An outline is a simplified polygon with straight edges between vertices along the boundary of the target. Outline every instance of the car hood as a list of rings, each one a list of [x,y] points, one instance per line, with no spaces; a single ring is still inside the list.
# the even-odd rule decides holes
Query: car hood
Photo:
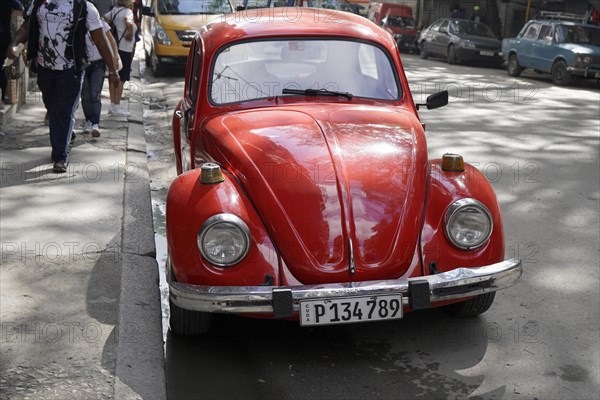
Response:
[[[502,42],[498,39],[479,36],[467,35],[459,35],[461,36],[457,36],[462,40],[467,40],[477,44],[481,46],[484,46],[488,48],[495,47],[500,48],[502,44]]]
[[[589,44],[562,43],[562,44],[558,45],[562,48],[573,52],[573,53],[585,55],[600,55],[600,46]]]
[[[221,17],[221,14],[197,14],[181,15],[161,14],[159,17],[159,22],[164,29],[171,30],[198,30],[208,23]]]
[[[346,105],[322,107],[304,105],[300,108],[289,107],[245,111],[214,117],[204,125],[206,144],[215,159],[236,175],[256,208],[287,266],[297,279],[303,284],[402,277],[412,261],[422,218],[427,163],[426,144],[420,123],[411,111],[386,109],[379,107]]]

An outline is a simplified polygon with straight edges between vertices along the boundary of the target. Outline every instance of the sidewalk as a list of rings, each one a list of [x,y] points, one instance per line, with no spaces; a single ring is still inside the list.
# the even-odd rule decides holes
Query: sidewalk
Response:
[[[5,135],[0,138],[0,260],[0,398],[13,399],[107,399],[165,399],[163,349],[157,267],[155,253],[139,73],[139,63],[135,60],[128,100],[121,104],[133,114],[130,118],[108,116],[108,89],[105,81],[100,137],[96,139],[80,133],[83,120],[81,109],[77,110],[76,134],[67,174],[52,173],[48,128],[43,122],[45,111],[39,92],[30,92],[26,103],[3,128]]]

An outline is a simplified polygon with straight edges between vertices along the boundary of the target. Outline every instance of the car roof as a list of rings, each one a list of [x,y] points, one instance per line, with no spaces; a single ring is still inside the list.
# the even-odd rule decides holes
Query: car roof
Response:
[[[205,50],[209,52],[213,51],[225,44],[242,39],[255,39],[284,36],[303,37],[325,36],[334,37],[344,37],[372,41],[389,48],[396,45],[393,39],[388,33],[366,18],[355,14],[334,10],[300,7],[279,7],[275,8],[253,9],[226,15],[214,20],[203,27],[199,33]]]

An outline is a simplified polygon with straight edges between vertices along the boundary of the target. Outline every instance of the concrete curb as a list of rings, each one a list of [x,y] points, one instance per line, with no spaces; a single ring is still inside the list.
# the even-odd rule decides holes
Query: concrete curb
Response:
[[[123,252],[117,350],[114,396],[118,400],[143,399],[166,399],[165,367],[158,266],[155,258],[156,254],[150,190],[150,182],[147,162],[145,134],[143,124],[143,107],[141,102],[130,99],[129,110],[132,114],[128,125],[127,152],[125,177],[122,240],[121,247]],[[139,61],[134,59],[131,83],[140,87],[139,72]]]

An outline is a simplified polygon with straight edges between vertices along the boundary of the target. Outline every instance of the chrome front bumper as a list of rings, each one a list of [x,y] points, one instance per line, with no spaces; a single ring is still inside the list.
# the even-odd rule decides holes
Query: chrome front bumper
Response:
[[[515,285],[522,275],[521,259],[513,259],[478,268],[460,268],[447,272],[427,276],[404,279],[282,287],[266,286],[208,286],[192,285],[175,282],[169,282],[171,300],[176,305],[185,309],[207,312],[246,314],[273,314],[279,318],[288,317],[299,310],[299,302],[304,300],[321,299],[329,299],[352,296],[361,296],[402,293],[403,297],[403,304],[415,309],[429,308],[431,303],[441,301],[469,297],[502,289]]]
[[[600,78],[600,67],[594,66],[588,66],[584,68],[567,67],[567,69],[571,74],[584,77],[585,78],[596,78],[596,79]]]

